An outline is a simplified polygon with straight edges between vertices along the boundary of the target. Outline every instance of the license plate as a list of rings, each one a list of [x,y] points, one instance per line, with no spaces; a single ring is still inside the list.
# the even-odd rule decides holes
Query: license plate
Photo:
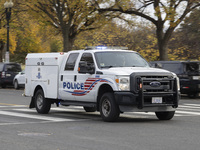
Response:
[[[200,76],[193,76],[193,80],[200,80]]]
[[[10,74],[6,74],[7,77],[10,77],[12,75]]]
[[[156,104],[161,103],[162,103],[162,97],[152,97],[152,103]]]

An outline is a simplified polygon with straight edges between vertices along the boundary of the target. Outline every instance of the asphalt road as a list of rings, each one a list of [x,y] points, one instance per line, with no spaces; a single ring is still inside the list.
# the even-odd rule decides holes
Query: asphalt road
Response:
[[[28,106],[30,102],[30,98],[21,97],[23,90],[5,89],[0,89],[0,149],[3,150],[199,150],[200,144],[199,140],[200,136],[200,98],[194,99],[187,99],[187,97],[183,97],[180,102],[180,104],[175,116],[171,121],[159,121],[153,113],[124,113],[117,122],[111,123],[103,122],[98,112],[94,113],[87,113],[80,107],[58,107],[53,106],[49,114],[43,115],[39,114],[38,115],[34,109],[29,109]]]

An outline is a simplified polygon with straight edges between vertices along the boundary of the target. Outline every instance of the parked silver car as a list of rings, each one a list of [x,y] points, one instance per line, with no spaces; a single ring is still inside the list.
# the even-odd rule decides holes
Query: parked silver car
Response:
[[[17,89],[18,89],[25,86],[25,70],[23,70],[23,71],[18,73],[14,78],[13,80],[14,88]]]

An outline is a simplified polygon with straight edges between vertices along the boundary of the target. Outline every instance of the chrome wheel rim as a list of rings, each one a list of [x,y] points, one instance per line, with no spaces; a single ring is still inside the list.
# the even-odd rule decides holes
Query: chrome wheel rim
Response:
[[[37,98],[37,108],[40,109],[42,108],[43,104],[43,96],[42,95],[38,95]]]
[[[107,99],[105,99],[102,104],[102,112],[105,117],[108,117],[111,111],[111,104],[109,100]]]
[[[15,90],[18,86],[17,81],[15,81],[14,84]]]

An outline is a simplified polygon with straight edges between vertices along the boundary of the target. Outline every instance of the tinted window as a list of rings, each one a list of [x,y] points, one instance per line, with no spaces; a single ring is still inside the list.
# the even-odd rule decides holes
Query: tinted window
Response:
[[[84,53],[82,56],[81,61],[87,62],[87,64],[94,64],[93,58],[91,53]]]
[[[21,72],[21,66],[17,64],[6,64],[5,67],[5,71],[16,72]]]
[[[65,66],[65,70],[72,70],[73,72],[75,65],[76,61],[79,54],[80,53],[73,53],[71,54],[70,54],[67,61]]]
[[[200,67],[199,63],[187,63],[186,66],[186,72],[195,72],[193,73],[198,72],[200,71]]]
[[[178,74],[182,73],[183,67],[181,63],[175,64],[176,63],[172,63],[170,64],[162,64],[162,68],[168,70],[177,74]]]

